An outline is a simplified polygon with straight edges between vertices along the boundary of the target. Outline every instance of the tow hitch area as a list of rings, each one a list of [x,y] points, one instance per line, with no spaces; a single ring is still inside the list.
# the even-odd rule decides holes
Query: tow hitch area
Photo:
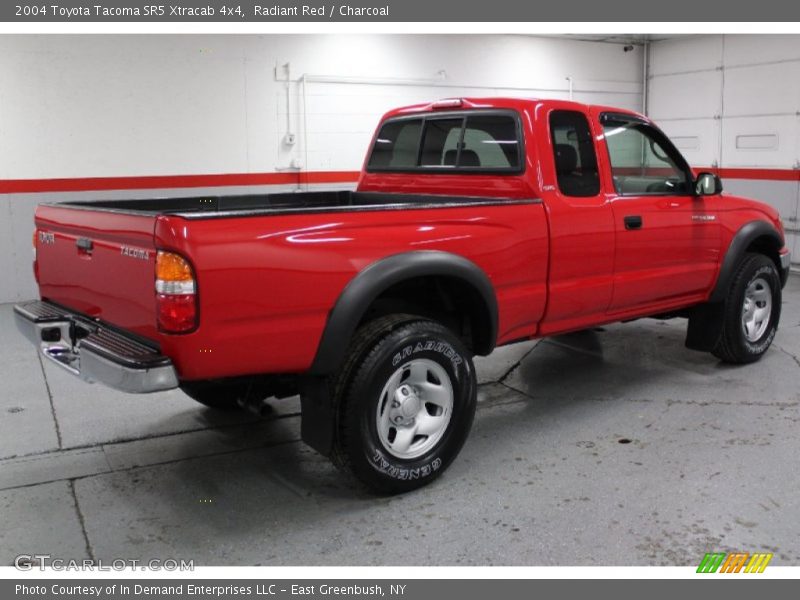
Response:
[[[146,393],[172,389],[178,386],[177,374],[170,359],[160,353],[158,349],[82,315],[74,313],[46,301],[31,301],[14,306],[15,323],[20,332],[41,350],[43,356],[58,366],[90,383],[99,382],[119,390],[131,393]]]

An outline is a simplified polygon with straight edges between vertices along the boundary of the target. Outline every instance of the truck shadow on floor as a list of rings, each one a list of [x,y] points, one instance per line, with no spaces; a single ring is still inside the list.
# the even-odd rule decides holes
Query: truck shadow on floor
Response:
[[[692,390],[700,385],[703,389],[700,400],[709,392],[716,393],[720,387],[714,376],[719,373],[719,361],[709,355],[693,352],[683,347],[684,328],[650,320],[644,325],[624,325],[554,337],[540,343],[499,383],[481,385],[476,423],[486,419],[493,406],[514,403],[519,404],[521,409],[508,419],[514,421],[521,419],[531,428],[546,415],[552,417],[577,405],[622,402],[643,403],[692,399]],[[299,416],[276,415],[237,427],[226,427],[216,430],[221,445],[230,447],[230,452],[240,451],[262,456],[258,461],[238,461],[225,471],[225,479],[229,481],[241,477],[263,478],[285,488],[297,498],[322,496],[332,498],[375,498],[339,472],[323,458],[299,442]],[[498,415],[493,426],[498,440],[503,438],[504,417]],[[186,450],[187,457],[193,453],[191,447]]]

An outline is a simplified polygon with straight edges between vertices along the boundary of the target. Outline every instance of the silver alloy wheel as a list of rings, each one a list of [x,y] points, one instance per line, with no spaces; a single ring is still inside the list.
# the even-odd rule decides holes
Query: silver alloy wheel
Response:
[[[752,281],[746,289],[742,311],[742,328],[746,338],[750,342],[756,342],[762,337],[769,325],[772,308],[772,292],[769,283],[764,279],[760,277]]]
[[[446,431],[452,415],[454,393],[449,375],[441,365],[429,359],[414,359],[400,366],[391,376],[380,394],[376,417],[378,436],[385,450],[397,458],[409,460],[423,455],[435,447]]]

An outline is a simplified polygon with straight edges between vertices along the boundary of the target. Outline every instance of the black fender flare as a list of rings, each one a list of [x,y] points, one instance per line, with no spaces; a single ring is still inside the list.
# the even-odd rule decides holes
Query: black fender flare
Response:
[[[725,300],[733,277],[740,261],[746,252],[748,247],[757,239],[765,236],[772,239],[776,245],[776,251],[784,246],[784,240],[779,231],[770,223],[766,221],[758,220],[749,222],[740,228],[734,236],[728,248],[722,263],[715,287],[709,298],[709,303],[717,303]],[[781,265],[776,265],[779,269]]]
[[[770,223],[758,220],[749,222],[740,228],[734,236],[724,257],[716,283],[707,303],[700,304],[689,310],[689,319],[685,344],[688,348],[700,351],[712,351],[722,333],[724,312],[720,308],[727,299],[731,283],[740,262],[751,244],[759,238],[766,236],[775,243],[777,252],[785,242],[778,230]]]
[[[395,284],[414,278],[425,276],[443,276],[460,279],[474,288],[482,299],[487,316],[490,330],[485,338],[489,341],[481,347],[475,349],[477,354],[489,354],[494,348],[497,339],[498,321],[498,306],[494,287],[485,272],[473,262],[461,256],[443,251],[423,250],[395,254],[372,263],[357,274],[347,285],[340,295],[330,313],[313,362],[307,374],[314,376],[325,376],[334,373],[344,360],[344,348],[348,343],[369,307],[381,294]]]

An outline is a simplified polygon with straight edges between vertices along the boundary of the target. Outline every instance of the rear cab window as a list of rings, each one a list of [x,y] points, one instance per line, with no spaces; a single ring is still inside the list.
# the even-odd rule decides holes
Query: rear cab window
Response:
[[[523,146],[519,117],[512,111],[470,111],[463,113],[428,114],[412,117],[401,117],[388,120],[382,125],[376,138],[367,165],[367,171],[455,173],[520,173],[523,169]]]
[[[421,120],[405,120],[401,121],[389,122],[382,127],[375,141],[369,163],[370,167],[389,170],[412,167],[416,165],[419,141],[422,124]]]

